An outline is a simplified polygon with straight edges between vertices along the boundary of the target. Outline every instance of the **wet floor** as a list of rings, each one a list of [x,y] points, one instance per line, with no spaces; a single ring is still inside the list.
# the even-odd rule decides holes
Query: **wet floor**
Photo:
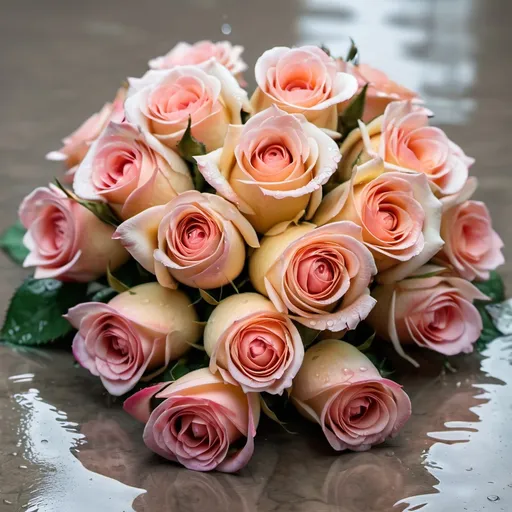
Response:
[[[108,399],[98,382],[84,370],[75,367],[70,354],[62,350],[19,350],[0,346],[0,511],[60,512],[103,511],[337,511],[512,511],[512,447],[509,434],[512,421],[512,339],[501,338],[483,354],[455,358],[456,373],[447,371],[438,357],[423,365],[421,376],[406,370],[397,375],[413,399],[413,417],[399,437],[367,453],[334,455],[314,427],[305,427],[310,436],[290,436],[267,424],[261,429],[254,458],[239,476],[193,473],[161,461],[147,451],[141,441],[141,428],[121,411],[120,404]],[[512,3],[506,0],[261,0],[257,2],[206,0],[121,0],[74,2],[60,0],[0,2],[0,112],[0,179],[0,230],[14,221],[17,204],[31,189],[50,180],[57,170],[43,158],[72,129],[110,98],[125,75],[142,75],[148,58],[165,53],[177,40],[228,39],[246,46],[245,58],[251,67],[263,50],[276,45],[323,43],[335,54],[344,53],[349,35],[357,41],[364,61],[387,70],[393,78],[422,93],[437,116],[437,121],[477,162],[473,170],[481,182],[477,197],[489,203],[495,226],[506,242],[505,255],[512,262],[509,135],[512,118],[509,86],[512,70],[510,62]],[[13,289],[24,274],[0,255],[0,306],[3,310]],[[508,288],[512,289],[512,265],[502,268]],[[255,82],[250,72],[246,74],[250,86]]]

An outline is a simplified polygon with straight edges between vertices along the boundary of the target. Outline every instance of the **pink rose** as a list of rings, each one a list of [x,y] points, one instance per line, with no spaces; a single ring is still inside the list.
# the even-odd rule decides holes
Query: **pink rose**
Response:
[[[422,102],[416,93],[393,81],[383,72],[366,64],[355,65],[339,59],[337,61],[339,71],[351,74],[356,78],[358,85],[358,92],[360,92],[364,85],[369,84],[366,94],[365,106],[362,121],[368,122],[384,113],[385,109],[390,102],[397,101],[412,100],[417,104],[421,104]]]
[[[302,367],[295,379],[292,391],[292,400],[300,413],[308,419],[320,424],[329,444],[337,451],[347,450],[364,451],[390,437],[395,436],[411,416],[411,404],[408,396],[396,382],[381,377],[378,371],[368,358],[352,345],[338,340],[324,340],[307,350]]]
[[[378,157],[362,165],[355,167],[350,181],[341,184],[325,197],[314,218],[314,223],[318,225],[344,220],[350,220],[362,227],[362,239],[374,256],[379,272],[377,279],[383,283],[402,279],[429,261],[443,245],[440,230],[442,203],[432,194],[426,175],[413,172],[399,172],[393,170]]]
[[[135,127],[127,123],[110,123],[102,135],[92,145],[90,150],[76,172],[74,180],[74,190],[80,198],[107,202],[118,208],[122,218],[128,218],[152,206],[165,204],[179,193],[194,188],[187,165],[178,154],[156,141],[158,148],[151,148]]]
[[[210,357],[210,369],[213,373],[218,370],[226,382],[241,386],[244,392],[266,392],[274,394],[282,394],[285,389],[291,386],[292,380],[300,368],[304,354],[303,342],[297,329],[287,316],[278,312],[269,300],[255,293],[241,293],[229,297],[221,301],[210,316],[205,329],[204,338],[205,349]]]
[[[214,58],[217,62],[225,67],[236,77],[245,71],[248,67],[241,57],[244,50],[243,46],[237,45],[233,45],[228,41],[214,42],[205,40],[191,44],[184,42],[180,42],[165,55],[150,60],[148,64],[151,69],[169,69],[176,66],[200,64]]]
[[[206,145],[209,152],[223,146],[228,126],[241,123],[241,110],[250,111],[247,95],[227,69],[213,59],[202,64],[194,66],[181,66],[166,70],[153,70],[148,72],[140,79],[130,79],[130,87],[125,105],[126,117],[128,121],[138,126],[144,134],[149,144],[155,139],[172,149],[176,148],[184,134],[190,118],[192,136]]]
[[[504,244],[499,236],[492,228],[492,221],[488,209],[483,202],[469,200],[448,210],[443,214],[441,226],[441,235],[445,241],[445,245],[437,257],[442,261],[452,265],[454,269],[461,277],[470,281],[475,280],[487,280],[490,276],[490,271],[503,264],[505,260],[501,250]]]
[[[208,369],[204,368],[189,373],[172,383],[163,383],[141,390],[125,401],[124,407],[127,412],[137,419],[146,423],[143,436],[146,446],[159,455],[169,460],[177,462],[189,469],[200,471],[216,470],[229,473],[237,471],[248,463],[254,451],[254,438],[260,414],[259,396],[255,393],[245,394],[240,387],[224,382],[220,376],[211,374]],[[232,445],[243,437],[247,439],[244,447],[235,449]],[[151,412],[151,401],[153,397],[158,400],[165,400]]]
[[[384,115],[374,120],[367,125],[360,123],[360,128],[351,132],[340,148],[343,158],[339,171],[341,180],[349,178],[354,164],[362,163],[376,156],[380,157],[397,171],[406,169],[426,174],[437,196],[445,196],[460,192],[466,184],[468,177],[468,169],[475,161],[463,153],[462,149],[451,141],[441,129],[429,126],[429,119],[426,111],[407,101],[390,103],[386,108]]]
[[[482,322],[479,312],[472,303],[475,299],[484,300],[488,298],[466,280],[460,278],[438,275],[431,277],[423,277],[409,278],[391,285],[377,286],[371,293],[377,301],[377,305],[368,318],[368,322],[373,326],[379,336],[391,341],[399,354],[417,367],[419,365],[403,351],[402,344],[415,344],[448,355],[472,352],[474,344],[480,336],[482,329]],[[430,273],[430,269],[426,268],[425,273]],[[421,268],[416,274],[421,275]]]
[[[263,53],[256,63],[255,70],[255,76],[258,87],[250,100],[256,112],[264,110],[273,104],[290,113],[301,113],[311,122],[321,128],[336,130],[337,126],[337,105],[342,102],[351,98],[357,92],[357,82],[354,77],[346,73],[338,72],[335,60],[327,55],[323,50],[315,46],[303,46],[298,48],[276,47]]]
[[[72,133],[67,137],[63,139],[63,147],[56,151],[49,152],[46,156],[46,160],[57,161],[64,161],[67,170],[66,177],[66,181],[71,182],[78,166],[87,153],[92,142],[98,138],[101,133],[110,121],[118,122],[122,122],[124,118],[124,109],[123,105],[127,90],[123,87],[119,89],[113,102],[105,104],[100,112],[94,114],[85,121]]]
[[[179,359],[201,336],[201,331],[196,313],[184,292],[166,289],[155,283],[147,283],[133,288],[116,296],[107,304],[93,302],[81,304],[70,309],[66,317],[78,331],[73,342],[73,353],[77,361],[94,375],[99,377],[109,393],[116,396],[120,396],[132,389],[143,377],[150,378],[164,370],[171,360]]]
[[[307,219],[313,215],[322,198],[322,186],[336,170],[337,164],[341,157],[336,143],[324,132],[309,122],[301,115],[291,115],[274,106],[255,115],[243,126],[231,126],[223,148],[203,156],[196,157],[199,170],[218,193],[238,206],[258,232],[264,233],[277,224],[292,220],[306,211]]]
[[[63,192],[53,185],[37,188],[22,201],[19,210],[19,216],[22,223],[27,230],[23,240],[24,244],[30,251],[23,264],[24,267],[36,267],[34,276],[38,279],[47,278],[55,278],[60,280],[86,282],[96,279],[105,273],[109,262],[113,271],[128,259],[128,255],[119,242],[111,238],[114,228],[102,222],[89,210],[67,197]]]
[[[319,330],[329,330],[335,332],[352,329],[369,314],[375,303],[369,292],[370,282],[377,271],[373,256],[363,243],[361,233],[361,228],[352,222],[342,221],[316,228],[313,224],[304,224],[290,227],[279,235],[263,237],[260,248],[255,250],[249,261],[249,272],[252,284],[257,291],[268,296],[278,310],[283,313],[289,313],[291,318],[308,327]]]
[[[188,191],[179,195],[164,206],[157,206],[150,208],[121,224],[114,235],[114,239],[119,239],[133,257],[147,270],[155,274],[161,285],[172,288],[176,287],[175,280],[192,287],[205,289],[216,288],[229,283],[238,276],[244,267],[246,256],[245,242],[252,247],[259,247],[257,235],[249,223],[233,205],[222,198],[211,194]]]

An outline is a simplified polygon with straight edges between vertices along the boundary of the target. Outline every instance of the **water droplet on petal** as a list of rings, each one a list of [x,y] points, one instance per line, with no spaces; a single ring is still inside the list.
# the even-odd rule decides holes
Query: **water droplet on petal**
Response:
[[[487,497],[488,500],[492,502],[495,502],[500,500],[500,497],[496,495],[491,495]]]
[[[334,324],[335,323],[331,320],[329,320],[328,322],[327,320],[327,325],[328,327],[332,327]]]
[[[318,323],[316,321],[312,320],[311,319],[310,324],[312,326],[314,326]]]
[[[367,370],[367,368],[362,366],[358,369],[362,372],[366,372]]]

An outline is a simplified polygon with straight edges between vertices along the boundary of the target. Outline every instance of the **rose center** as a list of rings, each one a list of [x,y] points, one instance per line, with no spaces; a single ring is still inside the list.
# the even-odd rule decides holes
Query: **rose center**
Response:
[[[198,423],[197,421],[193,421],[191,424],[191,429],[193,437],[202,439],[206,436],[208,431],[206,426],[202,423]]]
[[[288,91],[307,90],[311,90],[312,88],[309,82],[305,80],[297,79],[291,81],[286,85],[285,90]]]
[[[391,212],[383,210],[379,210],[377,216],[379,223],[385,230],[390,231],[394,231],[397,227],[398,222],[396,216]]]
[[[97,153],[94,167],[95,171],[93,179],[94,184],[99,191],[108,190],[121,184],[125,181],[133,178],[138,171],[141,158],[140,152],[136,149],[132,147],[124,147],[112,152],[108,146]]]
[[[312,256],[300,262],[298,268],[298,282],[302,289],[311,294],[315,295],[323,293],[331,286],[334,276],[334,270],[331,262],[327,258]]]

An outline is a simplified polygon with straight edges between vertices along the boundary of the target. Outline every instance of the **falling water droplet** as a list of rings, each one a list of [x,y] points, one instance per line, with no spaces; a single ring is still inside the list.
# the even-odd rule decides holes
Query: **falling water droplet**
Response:
[[[487,497],[488,500],[492,502],[495,502],[500,500],[499,496],[495,495],[491,495]]]
[[[232,30],[232,28],[230,24],[228,23],[223,23],[221,27],[221,31],[224,35],[228,35],[231,34]]]

